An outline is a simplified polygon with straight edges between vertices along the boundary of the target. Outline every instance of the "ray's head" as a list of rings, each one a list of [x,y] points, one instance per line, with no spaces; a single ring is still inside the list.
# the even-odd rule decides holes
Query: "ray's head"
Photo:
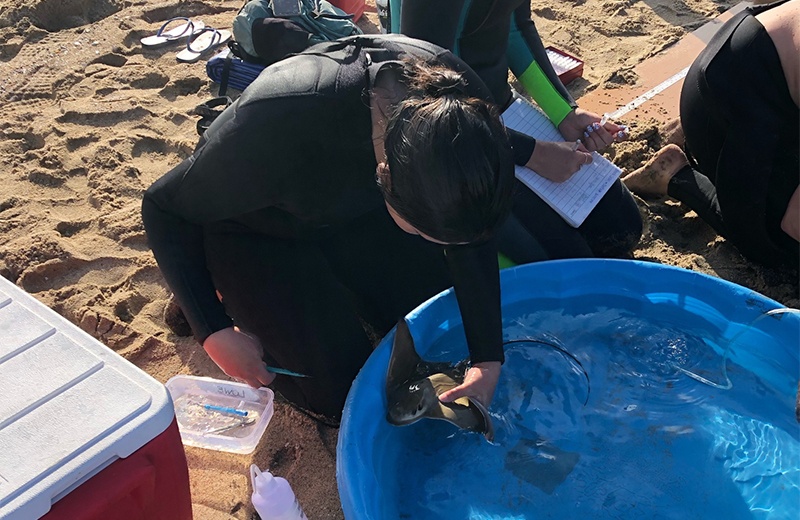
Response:
[[[390,424],[399,426],[411,424],[425,417],[429,414],[431,403],[438,402],[438,398],[429,382],[426,379],[419,382],[413,383],[388,395],[387,420]]]

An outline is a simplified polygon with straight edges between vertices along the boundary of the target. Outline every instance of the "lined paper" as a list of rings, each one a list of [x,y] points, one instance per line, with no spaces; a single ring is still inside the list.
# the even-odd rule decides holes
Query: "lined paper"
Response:
[[[571,225],[576,228],[580,226],[621,173],[621,169],[597,153],[592,151],[593,163],[584,166],[565,182],[559,183],[548,180],[525,166],[516,166],[516,176],[520,181],[531,189]],[[557,129],[542,111],[526,100],[516,96],[514,101],[502,115],[504,123],[507,127],[543,141],[564,141]]]

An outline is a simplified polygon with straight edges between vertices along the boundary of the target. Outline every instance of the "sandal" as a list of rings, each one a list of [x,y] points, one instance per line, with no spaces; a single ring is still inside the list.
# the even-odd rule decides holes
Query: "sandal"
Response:
[[[202,136],[214,120],[228,107],[234,102],[229,96],[219,96],[212,99],[194,108],[194,113],[201,116],[201,119],[197,121],[196,127],[198,134]]]
[[[218,46],[230,40],[231,36],[231,32],[227,30],[220,30],[210,27],[204,27],[201,31],[188,37],[186,48],[176,55],[177,61],[190,63],[195,62]]]
[[[186,17],[176,17],[166,21],[158,30],[155,35],[145,37],[140,40],[143,47],[157,47],[180,40],[185,37],[190,37],[199,33],[206,27],[203,21],[193,21]],[[167,27],[179,21],[183,22],[182,24],[172,27],[167,31]]]

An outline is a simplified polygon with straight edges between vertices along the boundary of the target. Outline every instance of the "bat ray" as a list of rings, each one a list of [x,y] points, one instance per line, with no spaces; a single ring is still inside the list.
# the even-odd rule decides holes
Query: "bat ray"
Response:
[[[507,453],[504,464],[506,469],[520,479],[530,483],[548,494],[552,494],[555,489],[561,484],[572,471],[581,457],[578,453],[564,451],[547,441],[534,434],[532,438],[523,438]]]
[[[444,362],[428,362],[423,360],[416,351],[407,323],[402,318],[397,325],[387,372],[386,393],[388,404],[387,419],[389,423],[399,426],[411,424],[423,418],[447,420],[460,428],[481,433],[491,442],[494,436],[493,424],[487,409],[475,398],[463,397],[449,403],[441,403],[438,396],[463,382],[468,366],[467,359],[455,364]]]

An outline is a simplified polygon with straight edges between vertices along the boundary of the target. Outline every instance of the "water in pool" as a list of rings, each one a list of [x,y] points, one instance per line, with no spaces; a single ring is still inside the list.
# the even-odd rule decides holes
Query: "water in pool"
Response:
[[[387,503],[388,519],[796,519],[800,502],[800,431],[794,417],[794,396],[791,390],[796,381],[765,381],[733,361],[758,358],[757,348],[725,340],[720,332],[695,315],[675,309],[643,318],[641,309],[605,308],[595,302],[573,303],[564,310],[564,301],[553,303],[552,310],[526,312],[530,305],[505,308],[506,364],[491,407],[497,432],[494,444],[490,444],[481,435],[458,431],[449,422],[427,420],[393,429],[374,446],[384,469],[397,476],[395,503]],[[423,357],[432,361],[464,357],[463,337],[451,331],[430,347]],[[556,339],[564,351],[525,338]],[[382,447],[390,444],[401,448],[388,456]],[[547,302],[537,302],[537,309],[548,309]]]

